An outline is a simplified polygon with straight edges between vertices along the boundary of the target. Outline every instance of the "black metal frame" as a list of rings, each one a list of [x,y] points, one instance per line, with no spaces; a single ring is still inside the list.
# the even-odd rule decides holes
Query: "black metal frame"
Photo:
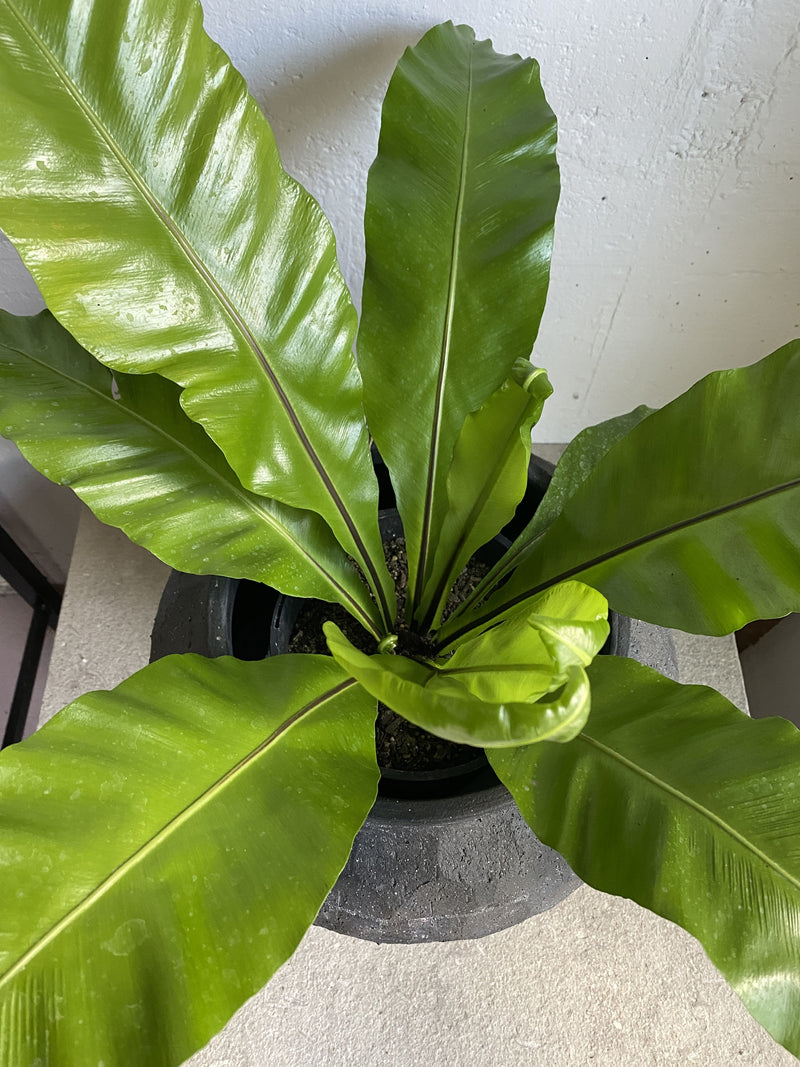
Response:
[[[48,626],[56,627],[61,604],[61,595],[50,583],[0,525],[0,576],[32,607],[32,616],[6,726],[0,748],[21,741],[24,732],[46,632]]]

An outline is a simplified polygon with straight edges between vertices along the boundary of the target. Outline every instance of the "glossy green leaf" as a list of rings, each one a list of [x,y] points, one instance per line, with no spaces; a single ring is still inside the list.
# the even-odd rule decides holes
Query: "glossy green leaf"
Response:
[[[369,425],[393,479],[406,534],[410,573],[408,610],[419,606],[447,504],[446,481],[455,443],[467,415],[478,409],[509,375],[515,359],[528,357],[535,339],[547,289],[554,215],[560,187],[555,155],[556,123],[542,93],[536,61],[495,54],[489,42],[476,42],[472,29],[447,23],[429,30],[416,47],[406,51],[392,77],[384,104],[378,156],[369,174],[365,223],[367,259],[358,350]]]
[[[614,610],[652,622],[697,633],[726,634],[755,619],[779,617],[800,608],[800,409],[800,341],[794,341],[752,366],[709,374],[679,398],[645,418],[606,454],[549,527],[533,553],[477,615],[481,625],[497,619],[552,583],[575,577],[603,591]]]
[[[559,515],[567,502],[587,479],[601,459],[638,424],[655,410],[645,405],[641,405],[631,411],[586,428],[578,434],[567,447],[556,465],[552,478],[543,498],[530,522],[522,532],[519,539],[522,544],[536,539]],[[509,552],[512,556],[517,542]]]
[[[691,931],[755,1017],[778,1041],[800,1056],[800,732],[784,719],[751,720],[711,688],[680,685],[633,661],[599,656],[590,669],[593,709],[584,731],[570,743],[558,746],[531,746],[489,753],[491,763],[540,839],[563,854],[579,876],[598,889],[629,898]]]
[[[442,628],[439,637],[444,643],[450,634],[479,615],[474,606],[486,598],[499,581],[522,563],[533,550],[544,532],[559,515],[566,503],[583,483],[603,456],[635,426],[654,410],[642,404],[632,411],[587,428],[580,432],[567,447],[557,464],[544,496],[531,519],[502,557],[461,604]]]
[[[501,663],[523,656],[522,649],[515,649],[513,634],[533,630],[541,640],[558,670],[573,666],[588,667],[597,653],[603,648],[609,633],[608,606],[604,595],[578,582],[565,582],[542,593],[527,606],[527,611],[518,612],[504,623],[481,635],[464,641],[445,662],[450,668],[479,663]]]
[[[590,689],[585,670],[573,667],[551,696],[525,702],[486,702],[476,696],[467,685],[429,665],[398,655],[382,654],[367,656],[354,647],[331,621],[323,626],[331,653],[345,670],[354,675],[365,690],[405,718],[431,733],[455,742],[481,747],[517,746],[544,740],[569,740],[582,728],[590,711]],[[516,676],[523,676],[530,692],[554,680],[553,664],[532,662],[516,665]],[[501,684],[510,677],[515,666],[510,663]]]
[[[379,633],[379,620],[366,589],[324,522],[313,513],[300,511],[245,490],[205,431],[184,414],[178,403],[178,387],[157,375],[115,375],[120,399],[113,398],[111,372],[82,349],[48,312],[27,319],[0,312],[0,432],[16,442],[27,459],[51,479],[71,486],[102,521],[118,527],[171,566],[186,572],[217,574],[268,582],[284,593],[337,601],[347,607],[367,628]]]
[[[378,773],[374,751],[374,702],[327,657],[287,656],[251,663],[186,655],[157,661],[112,691],[84,695],[26,741],[0,754],[0,1062],[6,1067],[97,1065],[108,1067],[174,1067],[204,1044],[293,952],[344,865],[353,840],[376,795]]]
[[[546,372],[520,359],[514,366],[514,373],[475,413],[468,415],[457,441],[447,481],[447,510],[438,534],[430,577],[423,592],[421,604],[426,607],[420,629],[424,631],[436,627],[450,588],[475,551],[491,540],[513,516],[526,488],[531,446],[531,430],[540,417],[545,401],[553,391]]]
[[[384,568],[377,523],[377,497],[361,403],[361,386],[351,349],[357,319],[336,261],[333,235],[316,202],[282,170],[271,130],[224,53],[203,33],[201,5],[193,0],[5,0],[0,7],[0,123],[4,132],[0,168],[0,222],[36,279],[50,309],[87,349],[109,366],[125,372],[157,372],[183,385],[184,410],[207,429],[247,488],[322,515],[380,593],[387,622],[393,614],[393,589]]]
[[[505,746],[545,740],[568,740],[582,728],[590,709],[590,690],[584,669],[607,638],[606,604],[601,595],[579,583],[566,583],[565,587],[554,589],[534,604],[537,611],[509,618],[489,632],[462,644],[450,658],[422,662],[400,655],[381,653],[369,656],[356,649],[333,623],[325,623],[324,630],[333,657],[375,697],[415,724],[446,739],[478,746]]]

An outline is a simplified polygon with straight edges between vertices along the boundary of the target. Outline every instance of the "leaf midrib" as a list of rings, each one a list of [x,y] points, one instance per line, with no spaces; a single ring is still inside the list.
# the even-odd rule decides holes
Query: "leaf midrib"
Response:
[[[663,527],[599,554],[533,586],[451,633],[437,648],[438,653],[463,635],[488,624],[513,607],[557,584],[583,574],[593,568],[652,542],[686,530],[702,523],[745,508],[789,491],[800,488],[800,476],[751,495]]]
[[[317,709],[358,683],[352,676],[314,699],[287,718],[263,741],[189,803],[112,871],[79,902],[74,906],[18,958],[6,972],[0,976],[0,987],[9,982],[40,952],[77,918],[89,910],[98,899],[120,881],[139,862],[147,858],[168,836],[176,831],[198,811],[215,797],[256,759],[265,752],[292,726],[309,713]]]
[[[4,348],[44,368],[48,371],[117,409],[121,408],[134,420],[147,427],[165,440],[199,466],[257,517],[272,528],[312,564],[323,578],[346,599],[368,630],[375,632],[374,625],[361,607],[351,596],[302,545],[284,525],[254,500],[251,494],[240,485],[236,485],[173,435],[132,408],[123,400],[116,400],[98,389],[37,357],[22,351],[15,346],[4,344]]]
[[[454,216],[450,263],[443,332],[440,354],[440,365],[435,398],[431,437],[431,446],[425,491],[419,560],[414,593],[414,612],[418,609],[422,596],[427,571],[434,495],[442,425],[442,407],[449,363],[455,300],[455,291],[459,273],[461,232],[464,207],[471,126],[471,108],[473,88],[474,41],[469,51],[468,80],[465,104],[464,130],[462,138],[459,183]]]
[[[562,631],[555,626],[548,625],[539,617],[534,617],[537,621],[529,623],[533,629],[543,632],[568,649],[579,659],[584,667],[588,667],[596,653],[589,653],[575,641],[571,639]],[[568,626],[573,620],[567,620]],[[582,620],[575,620],[578,624]]]
[[[20,12],[13,0],[5,0],[23,30],[27,34],[100,138],[105,143],[145,202],[165,228],[216,299],[232,326],[251,350],[263,368],[308,458],[342,518],[367,570],[375,583],[375,591],[381,602],[387,621],[390,616],[382,585],[355,523],[306,433],[298,415],[275,374],[264,352],[247,326],[241,313],[229,298],[175,222],[140,176],[117,142],[46,42]]]
[[[692,809],[715,825],[743,848],[761,861],[776,874],[788,881],[796,890],[800,891],[800,880],[778,864],[739,831],[714,812],[705,807],[692,797],[631,760],[590,734],[591,720],[574,741],[584,742],[620,764],[633,774],[642,778],[655,788],[661,790]]]
[[[289,416],[299,429],[296,415],[288,404],[288,399],[279,384],[264,353],[238,310],[208,269],[189,241],[140,175],[112,134],[63,66],[45,40],[25,18],[12,0],[5,1],[24,30],[34,43],[96,133],[107,146],[143,199],[166,229],[216,298],[234,328],[261,363],[274,386]]]
[[[557,674],[553,667],[552,663],[500,663],[492,662],[478,665],[449,668],[442,668],[436,667],[437,674],[446,676],[481,673],[510,673],[514,672],[529,673],[536,671],[542,671]]]
[[[442,571],[442,575],[430,599],[430,605],[421,625],[422,630],[430,628],[435,618],[440,601],[444,596],[458,556],[474,530],[478,518],[482,513],[517,442],[521,440],[521,426],[532,405],[533,398],[528,396],[520,419],[509,425],[509,431],[504,442],[484,480],[467,518],[463,521],[461,532]]]

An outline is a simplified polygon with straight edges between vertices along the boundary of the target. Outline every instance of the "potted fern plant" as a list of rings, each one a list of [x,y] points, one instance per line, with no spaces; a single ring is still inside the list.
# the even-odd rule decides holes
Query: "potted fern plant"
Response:
[[[700,633],[722,633],[800,605],[800,345],[795,341],[747,369],[714,373],[658,412],[643,408],[580,433],[560,461],[542,504],[508,550],[445,621],[442,606],[458,572],[512,515],[526,483],[531,429],[550,390],[545,373],[528,362],[544,302],[558,188],[554,123],[533,61],[498,55],[466,27],[437,26],[401,59],[386,97],[378,158],[369,176],[367,263],[357,362],[351,353],[357,322],[326,221],[313,199],[282,170],[271,132],[224,53],[205,35],[196,1],[7,0],[0,8],[0,108],[5,136],[0,175],[0,222],[36,278],[51,311],[30,319],[0,318],[0,427],[47,476],[72,486],[97,514],[180,570],[247,578],[344,607],[370,637],[366,652],[326,622],[327,655],[282,655],[251,662],[186,654],[156,661],[110,692],[87,694],[0,758],[0,986],[3,1064],[178,1064],[200,1046],[292,953],[332,887],[376,795],[375,700],[435,735],[483,749],[533,829],[595,887],[629,897],[691,930],[757,1018],[789,1049],[800,1053],[798,793],[800,738],[788,722],[751,722],[714,691],[678,684],[627,658],[597,655],[608,634],[607,609]],[[390,470],[405,537],[409,584],[402,618],[382,550],[370,434]]]

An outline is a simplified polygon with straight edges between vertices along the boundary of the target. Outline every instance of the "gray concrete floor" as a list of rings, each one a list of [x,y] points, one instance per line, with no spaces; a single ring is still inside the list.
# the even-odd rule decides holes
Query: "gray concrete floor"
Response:
[[[798,1062],[756,1024],[689,934],[628,902],[583,887],[552,911],[482,940],[416,946],[374,945],[312,927],[296,954],[267,986],[239,1011],[220,1035],[189,1061],[192,1067],[564,1067],[678,1067],[682,1065],[780,1067]],[[86,514],[79,531],[43,709],[44,719],[87,689],[111,687],[147,661],[149,632],[167,568]],[[712,683],[741,705],[744,697],[733,639],[679,638],[681,680]]]

